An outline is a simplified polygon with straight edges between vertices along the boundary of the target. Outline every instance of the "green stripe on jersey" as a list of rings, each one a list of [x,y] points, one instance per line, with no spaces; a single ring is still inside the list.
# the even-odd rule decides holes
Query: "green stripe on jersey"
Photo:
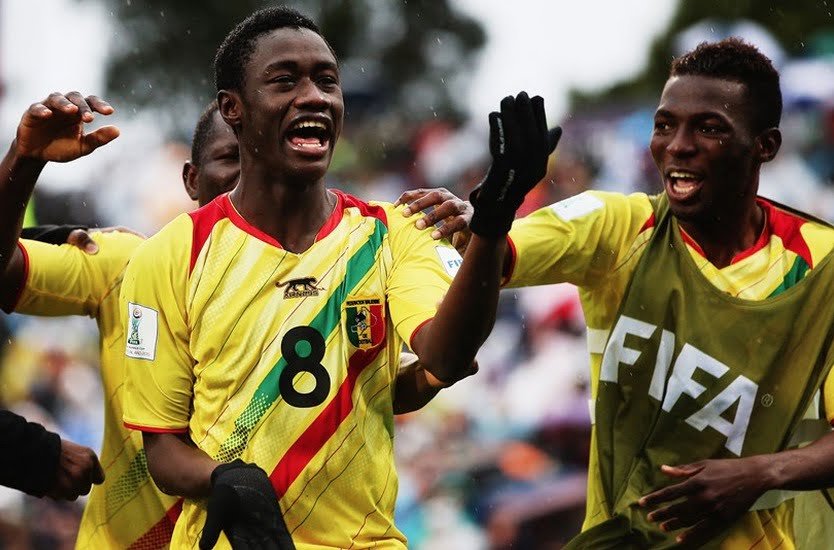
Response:
[[[379,220],[375,220],[374,231],[363,245],[348,261],[345,277],[323,307],[309,324],[321,333],[325,340],[332,331],[339,326],[341,314],[341,305],[350,293],[375,265],[376,256],[388,228]],[[234,428],[215,455],[215,459],[224,462],[228,462],[240,456],[247,444],[251,432],[266,412],[276,401],[280,395],[278,380],[286,364],[284,358],[280,357],[255,391],[250,401],[235,422]]]
[[[769,298],[775,297],[793,286],[803,279],[810,268],[808,264],[801,256],[797,256],[792,267],[785,275],[782,282],[768,297]]]

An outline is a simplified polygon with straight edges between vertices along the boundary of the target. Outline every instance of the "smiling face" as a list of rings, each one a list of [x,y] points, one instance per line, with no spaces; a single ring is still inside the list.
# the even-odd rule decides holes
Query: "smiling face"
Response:
[[[244,152],[268,169],[294,181],[316,181],[323,178],[332,158],[333,150],[342,128],[344,109],[337,62],[332,52],[322,37],[309,29],[281,28],[265,34],[257,39],[253,52],[244,70],[243,90],[220,93],[220,103],[224,118],[236,127]]]
[[[746,86],[739,82],[711,77],[686,75],[670,77],[665,86],[656,113],[650,147],[652,155],[661,175],[672,213],[681,220],[695,224],[712,223],[724,214],[743,211],[744,205],[753,206],[758,185],[759,164],[773,158],[779,145],[768,138],[775,129],[771,129],[757,135],[753,128]]]

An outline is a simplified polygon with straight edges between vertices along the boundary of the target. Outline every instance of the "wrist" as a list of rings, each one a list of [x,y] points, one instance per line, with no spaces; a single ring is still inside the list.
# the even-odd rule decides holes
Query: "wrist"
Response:
[[[763,493],[770,490],[781,489],[785,483],[785,468],[783,462],[783,457],[784,453],[775,453],[777,454],[758,455],[748,458],[753,462],[752,467],[755,474],[759,479]]]
[[[11,161],[11,169],[20,169],[25,168],[42,169],[46,164],[47,162],[37,157],[32,156],[25,151],[21,150],[18,140],[15,138],[11,144],[6,158]]]

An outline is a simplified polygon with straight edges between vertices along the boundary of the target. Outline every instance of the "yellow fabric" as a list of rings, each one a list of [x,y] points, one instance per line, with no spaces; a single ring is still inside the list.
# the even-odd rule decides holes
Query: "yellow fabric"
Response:
[[[543,208],[515,222],[509,235],[515,255],[513,271],[507,284],[511,287],[568,282],[578,285],[589,334],[589,347],[591,362],[591,398],[595,399],[603,351],[599,343],[612,327],[632,274],[653,231],[651,222],[652,208],[647,195],[638,193],[630,195],[590,191],[559,203]],[[695,247],[687,243],[687,249],[706,278],[721,290],[748,300],[762,300],[777,290],[797,261],[797,253],[787,249],[779,236],[772,234],[762,249],[722,269],[718,269],[707,261]],[[775,509],[751,512],[738,522],[721,547],[725,549],[747,549],[755,544],[757,549],[778,548],[793,548],[793,502],[789,501]],[[608,519],[602,485],[595,474],[599,469],[595,438],[592,436],[586,515],[583,531]],[[801,234],[810,252],[814,264],[834,247],[834,229],[809,221],[801,227]],[[830,418],[834,411],[834,382],[830,376],[823,387],[825,408]]]
[[[192,217],[180,216],[139,248],[128,270],[122,295],[123,315],[130,324],[129,302],[145,308],[140,325],[153,309],[159,313],[156,345],[147,358],[126,358],[129,389],[124,422],[140,429],[187,430],[197,446],[215,459],[226,462],[238,458],[257,464],[272,475],[285,520],[298,548],[405,548],[405,538],[393,524],[397,481],[392,451],[393,437],[392,390],[402,345],[421,324],[432,317],[451,280],[428,233],[418,231],[391,204],[376,204],[387,216],[387,225],[352,206],[345,208],[339,225],[302,254],[289,253],[259,238],[222,212],[189,272],[193,234],[200,234],[200,216],[231,202],[223,196]],[[289,368],[281,346],[291,328],[314,326],[326,342],[321,363],[331,384],[322,402],[306,408],[294,406],[280,392],[280,373]],[[205,501],[186,500],[172,540],[175,547],[195,547],[205,521]],[[376,301],[381,305],[369,315],[370,331],[384,329],[387,336],[381,343],[360,349],[351,342],[357,301]],[[315,277],[303,296],[287,296],[287,281]],[[309,393],[319,385],[310,373],[296,375],[292,388]],[[218,548],[229,548],[222,536]]]
[[[118,300],[123,274],[131,254],[142,241],[139,237],[126,233],[91,233],[99,248],[98,254],[90,255],[71,245],[57,246],[34,241],[20,240],[28,260],[26,283],[15,310],[20,313],[47,316],[86,315],[97,319],[100,335],[100,363],[105,402],[104,436],[100,456],[106,475],[104,484],[93,487],[81,521],[76,548],[103,549],[127,548],[159,522],[176,500],[159,492],[148,474],[140,434],[124,428],[121,420],[124,383],[123,357],[124,341]],[[135,548],[166,548],[171,529],[164,529],[143,539],[148,543]]]

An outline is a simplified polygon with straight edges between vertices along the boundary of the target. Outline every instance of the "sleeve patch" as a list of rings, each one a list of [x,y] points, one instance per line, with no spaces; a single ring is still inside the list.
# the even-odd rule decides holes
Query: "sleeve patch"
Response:
[[[584,216],[594,211],[604,207],[604,203],[597,197],[587,192],[584,192],[580,194],[563,200],[554,204],[550,207],[556,215],[565,221],[570,221]]]
[[[462,263],[462,258],[458,252],[453,248],[442,246],[436,246],[435,248],[439,257],[440,262],[449,276],[454,277],[458,271]]]
[[[153,361],[155,357],[158,331],[158,311],[138,304],[128,302],[128,313],[127,335],[125,355],[128,357]]]

